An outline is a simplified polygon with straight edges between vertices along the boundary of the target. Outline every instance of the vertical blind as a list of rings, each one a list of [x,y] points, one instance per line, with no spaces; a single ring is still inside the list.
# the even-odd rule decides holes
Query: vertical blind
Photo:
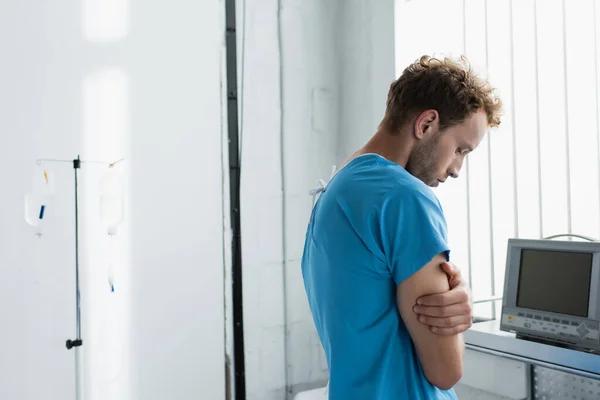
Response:
[[[464,54],[476,70],[489,79],[499,92],[504,104],[504,114],[501,126],[490,131],[477,150],[468,156],[459,178],[442,184],[436,191],[446,214],[453,261],[461,268],[471,284],[474,300],[503,295],[507,238],[541,238],[556,234],[571,233],[600,238],[600,162],[598,50],[599,35],[597,27],[600,9],[594,0],[396,0],[396,67],[398,76],[405,67],[423,54],[458,56]],[[493,318],[501,302],[493,303],[475,305],[475,315]]]

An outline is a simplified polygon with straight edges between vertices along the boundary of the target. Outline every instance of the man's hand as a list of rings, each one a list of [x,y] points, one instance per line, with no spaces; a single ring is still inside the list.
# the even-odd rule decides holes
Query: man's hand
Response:
[[[429,325],[432,331],[437,334],[446,336],[458,334],[463,332],[470,328],[472,324],[472,307],[470,291],[458,268],[449,262],[445,262],[440,265],[444,271],[448,276],[450,286],[450,290],[445,293],[421,297],[417,301],[417,305],[414,306],[414,312],[419,316],[419,320],[424,324]]]

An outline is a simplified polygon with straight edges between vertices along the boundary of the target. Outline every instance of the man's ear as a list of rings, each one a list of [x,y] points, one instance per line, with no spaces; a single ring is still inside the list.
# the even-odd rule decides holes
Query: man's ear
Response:
[[[437,111],[432,109],[424,111],[418,115],[415,121],[415,128],[414,133],[416,138],[420,140],[432,136],[438,131],[439,127],[439,115]]]

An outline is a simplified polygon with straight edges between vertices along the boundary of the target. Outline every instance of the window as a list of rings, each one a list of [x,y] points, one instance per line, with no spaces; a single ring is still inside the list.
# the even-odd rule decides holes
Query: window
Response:
[[[598,24],[600,8],[591,0],[573,2],[564,0],[396,0],[396,58],[397,72],[423,54],[466,55],[475,69],[489,78],[502,97],[505,111],[501,127],[491,132],[466,162],[460,178],[447,183],[436,190],[447,216],[453,260],[470,280],[475,300],[503,294],[507,239],[512,237],[537,238],[570,232],[600,238],[600,168],[598,80]],[[498,301],[495,308],[490,303],[475,305],[476,316],[494,317],[501,305]]]

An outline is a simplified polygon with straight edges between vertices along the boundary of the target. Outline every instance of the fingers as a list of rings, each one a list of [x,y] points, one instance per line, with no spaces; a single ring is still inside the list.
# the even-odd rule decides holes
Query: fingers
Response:
[[[458,286],[462,281],[462,275],[460,269],[450,262],[443,262],[441,265],[442,269],[446,274],[448,276],[448,280],[451,288]]]
[[[470,323],[468,324],[464,324],[456,326],[451,328],[447,328],[431,327],[431,331],[436,334],[442,336],[451,336],[456,335],[462,333],[470,328],[472,324]]]
[[[471,315],[471,307],[469,303],[458,303],[445,307],[438,307],[422,306],[416,305],[413,309],[416,314],[425,316],[442,318],[460,315]]]
[[[447,329],[452,328],[463,325],[468,325],[472,323],[470,315],[461,315],[449,317],[442,318],[425,316],[426,315],[420,315],[418,320],[422,323],[431,327]]]
[[[445,273],[449,275],[451,277],[458,274],[458,268],[455,267],[454,264],[453,264],[449,262],[443,262],[441,266]]]
[[[469,303],[469,296],[467,291],[463,289],[457,288],[457,290],[451,290],[447,292],[439,294],[431,295],[422,297],[417,300],[418,305],[441,307],[443,306],[447,306],[459,303]]]

